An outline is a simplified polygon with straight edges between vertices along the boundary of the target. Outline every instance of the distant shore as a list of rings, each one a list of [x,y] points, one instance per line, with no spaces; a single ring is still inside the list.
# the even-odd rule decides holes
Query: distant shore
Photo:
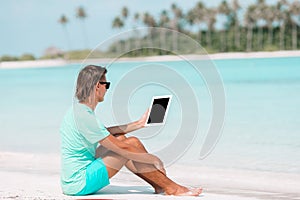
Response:
[[[227,59],[235,59],[258,58],[262,58],[285,57],[300,57],[300,51],[299,50],[295,51],[285,51],[263,52],[236,52],[224,53],[208,54],[208,57],[204,57],[214,60]],[[50,60],[44,60],[22,61],[18,61],[0,62],[0,69],[6,69],[29,68],[33,68],[54,67],[60,67],[69,64],[83,63],[83,60],[75,60],[53,59]],[[201,59],[205,55],[190,54],[192,55],[182,55],[178,56],[174,55],[154,56],[144,57],[128,57],[120,58],[117,60],[123,62],[130,61],[178,61],[184,59],[182,58],[193,60]],[[88,60],[89,63],[93,62],[102,63],[106,63],[114,60],[114,58],[102,58],[100,59],[92,59]]]

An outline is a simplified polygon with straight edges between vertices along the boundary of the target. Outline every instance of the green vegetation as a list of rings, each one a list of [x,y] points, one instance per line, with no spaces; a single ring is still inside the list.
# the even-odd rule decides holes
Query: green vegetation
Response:
[[[84,59],[88,54],[90,58],[96,58],[122,56],[130,57],[160,55],[169,55],[174,53],[189,54],[201,53],[198,48],[193,48],[193,44],[190,39],[184,37],[180,37],[179,34],[184,34],[192,38],[202,46],[208,53],[227,52],[242,52],[265,51],[290,50],[296,50],[300,48],[300,6],[299,0],[294,1],[290,3],[285,0],[280,0],[274,5],[270,5],[266,4],[265,0],[259,0],[254,4],[250,5],[242,11],[238,0],[233,0],[229,2],[225,0],[215,7],[207,7],[201,0],[193,7],[185,12],[179,7],[173,3],[168,10],[162,10],[157,17],[148,12],[131,14],[130,10],[126,7],[122,8],[119,15],[114,18],[112,22],[112,28],[117,29],[121,31],[124,27],[130,28],[145,27],[152,27],[158,29],[149,29],[148,33],[140,33],[138,29],[128,37],[117,40],[108,47],[107,50],[94,52],[90,56],[88,50],[82,50],[66,52],[63,58],[72,59]],[[84,21],[88,17],[82,7],[78,7],[76,16]],[[69,42],[66,27],[68,20],[63,14],[59,21],[65,29],[67,42]],[[222,27],[215,27],[218,23]],[[161,48],[147,48],[153,46]],[[83,33],[86,31],[83,26]],[[125,56],[122,52],[126,52]]]
[[[21,61],[31,60],[35,60],[35,57],[31,54],[24,54],[18,59]]]
[[[160,15],[157,19],[149,13],[137,13],[132,16],[135,23],[134,28],[142,24],[148,27],[167,28],[186,34],[201,44],[209,53],[245,51],[249,52],[254,51],[298,50],[300,46],[299,35],[300,29],[300,2],[297,0],[290,3],[284,0],[280,0],[274,5],[267,5],[265,0],[259,0],[254,4],[249,5],[245,10],[242,20],[239,18],[241,10],[238,0],[233,0],[232,2],[222,1],[220,5],[216,7],[206,7],[204,3],[200,1],[192,8],[185,13],[175,4],[172,4],[169,10],[162,10]],[[129,38],[125,40],[116,41],[109,49],[110,52],[116,52],[126,48],[130,49],[132,42],[143,44],[150,38],[152,43],[157,43],[155,46],[161,45],[159,39],[160,35],[149,31],[149,33],[142,38]],[[164,42],[163,46],[166,47],[172,51],[177,50],[181,53],[197,53],[195,52],[188,52],[189,46],[185,46],[183,41],[177,41],[176,34],[169,34],[164,36]],[[125,22],[128,21],[129,11],[125,6],[121,13],[121,17],[117,16],[113,22],[113,28],[121,29],[126,26]],[[137,54],[142,56],[154,54],[161,55],[162,51],[149,49],[138,53],[128,53],[133,55]],[[223,19],[222,27],[216,29],[217,20]],[[126,9],[126,18],[123,14]]]
[[[270,5],[266,4],[265,0],[259,0],[254,4],[250,5],[242,11],[238,0],[233,0],[229,3],[225,0],[215,7],[207,7],[201,0],[189,10],[185,12],[179,7],[173,3],[168,10],[162,10],[157,18],[149,12],[132,14],[127,7],[123,7],[118,16],[116,16],[112,22],[112,28],[117,29],[121,31],[124,27],[130,28],[145,27],[149,27],[149,31],[146,34],[141,32],[137,29],[125,38],[117,40],[108,47],[107,50],[94,52],[90,55],[88,50],[82,50],[66,52],[64,58],[71,59],[84,59],[87,55],[91,58],[100,58],[120,56],[129,57],[160,55],[169,55],[174,53],[187,54],[201,53],[198,48],[193,48],[195,44],[191,40],[186,37],[178,36],[184,34],[192,38],[202,46],[208,53],[227,52],[242,52],[265,51],[292,50],[296,50],[300,48],[300,6],[299,0],[294,1],[290,3],[285,0],[280,0],[274,5]],[[87,17],[82,7],[77,10],[77,16],[83,20]],[[66,30],[65,25],[68,21],[62,17],[60,22]],[[215,27],[218,23],[222,27]],[[152,46],[157,48],[148,48]]]
[[[26,53],[21,56],[19,57],[14,56],[4,55],[1,57],[0,56],[0,61],[4,62],[7,61],[24,61],[35,60],[35,57],[31,54]]]
[[[1,61],[17,61],[20,60],[16,57],[14,56],[4,55],[1,57]]]

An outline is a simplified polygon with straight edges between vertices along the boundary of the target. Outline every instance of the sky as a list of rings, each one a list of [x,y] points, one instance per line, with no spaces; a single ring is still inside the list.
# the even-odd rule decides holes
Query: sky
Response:
[[[133,28],[131,24],[120,30],[112,29],[112,22],[115,17],[120,15],[122,7],[126,6],[129,10],[129,22],[133,17],[135,12],[143,13],[147,11],[158,18],[160,12],[164,9],[170,9],[172,3],[176,3],[185,12],[194,6],[200,0],[118,0],[112,0],[108,1],[100,0],[1,0],[0,13],[1,34],[0,41],[0,56],[7,55],[16,56],[20,56],[25,53],[30,53],[37,57],[42,56],[46,48],[53,46],[57,47],[63,50],[76,49],[82,49],[86,47],[93,49],[100,43],[106,40],[116,34],[129,29]],[[68,45],[63,27],[58,21],[63,14],[70,20],[66,27],[70,39],[70,45]],[[81,6],[83,7],[88,15],[84,23],[76,17],[76,9]],[[213,7],[218,5],[223,0],[212,0],[208,1],[203,1],[207,7]],[[239,0],[242,7],[241,13],[251,3],[257,2],[254,0]],[[85,30],[88,39],[87,43],[84,41],[83,30]],[[267,0],[267,4],[274,4],[278,0]],[[232,1],[228,0],[228,4]],[[85,29],[82,28],[84,25]]]

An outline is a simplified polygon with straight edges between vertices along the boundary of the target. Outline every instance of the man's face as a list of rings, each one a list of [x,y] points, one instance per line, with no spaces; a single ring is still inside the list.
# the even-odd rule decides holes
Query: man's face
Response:
[[[96,86],[96,95],[97,93],[98,102],[102,102],[104,100],[104,96],[105,96],[107,90],[106,88],[106,84],[102,82],[107,82],[106,77],[105,77],[99,81]]]

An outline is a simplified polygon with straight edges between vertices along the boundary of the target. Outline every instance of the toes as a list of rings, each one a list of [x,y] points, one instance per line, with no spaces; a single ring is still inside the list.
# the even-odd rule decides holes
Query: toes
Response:
[[[201,188],[195,188],[196,191],[200,193],[199,194],[203,192],[203,189]]]
[[[181,194],[176,194],[176,196],[198,196],[199,195],[198,192],[192,191],[187,191],[189,192],[179,193]]]

